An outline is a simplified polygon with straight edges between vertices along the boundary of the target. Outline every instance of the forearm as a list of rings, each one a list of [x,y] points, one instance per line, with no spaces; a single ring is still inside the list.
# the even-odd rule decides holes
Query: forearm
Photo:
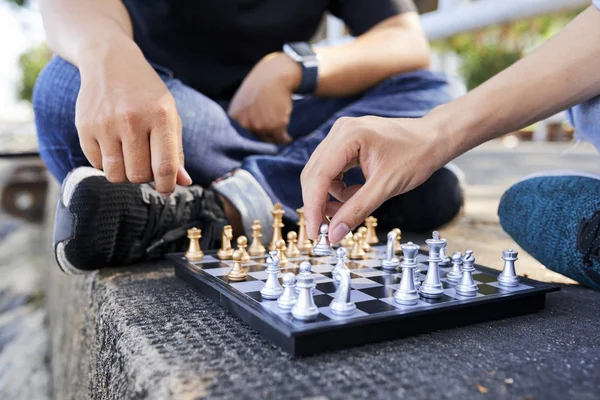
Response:
[[[353,41],[344,45],[316,48],[319,59],[319,80],[316,94],[321,96],[340,97],[358,93],[396,74],[428,66],[430,55],[428,42],[421,29],[418,14],[410,12],[389,19],[384,21]]]
[[[78,67],[93,53],[97,50],[104,49],[112,45],[127,44],[134,46],[133,37],[133,31],[128,12],[120,0],[40,0],[40,9],[48,39],[49,44],[53,51]]]
[[[570,23],[565,29],[528,56],[456,101],[434,109],[426,118],[439,126],[443,136],[438,140],[446,144],[447,153],[444,157],[447,161],[488,140],[522,128],[576,104],[580,103],[600,94],[600,13],[595,7],[590,7]]]

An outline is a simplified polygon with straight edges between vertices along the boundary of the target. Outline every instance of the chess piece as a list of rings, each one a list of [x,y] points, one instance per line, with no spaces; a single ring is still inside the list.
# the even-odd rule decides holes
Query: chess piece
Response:
[[[241,263],[241,253],[239,250],[235,250],[232,255],[233,262],[233,266],[231,271],[229,272],[227,276],[229,280],[234,282],[246,280],[247,276],[247,272],[242,268]]]
[[[421,285],[420,290],[419,288],[420,295],[427,298],[436,299],[443,297],[444,292],[439,273],[440,251],[445,242],[445,241],[439,238],[439,233],[434,230],[432,239],[427,239],[426,242],[429,248],[429,255],[428,260],[429,266],[425,281]]]
[[[200,240],[202,236],[201,230],[196,228],[188,229],[188,238],[190,242],[188,249],[185,254],[185,258],[190,261],[197,261],[202,260],[204,254],[200,246]]]
[[[354,244],[350,253],[349,258],[353,260],[364,259],[366,255],[362,247],[362,241],[363,243],[361,236],[363,235],[359,232],[358,232],[354,234],[353,238]]]
[[[361,235],[361,246],[364,252],[369,252],[371,251],[371,247],[369,243],[367,241],[367,228],[363,226],[362,226],[358,228],[358,231]]]
[[[462,253],[458,252],[453,253],[451,258],[452,262],[452,269],[446,275],[446,279],[452,283],[458,283],[462,276]]]
[[[379,240],[376,233],[376,228],[378,225],[377,220],[378,219],[372,216],[370,216],[365,219],[365,225],[367,230],[366,235],[366,240],[369,245],[371,245],[379,243]]]
[[[280,239],[276,244],[276,252],[279,259],[280,260],[279,265],[283,267],[287,266],[288,264],[288,260],[285,253],[286,248],[284,239]]]
[[[444,241],[444,244],[440,250],[440,259],[439,266],[442,267],[446,267],[450,265],[451,261],[450,257],[447,256],[445,252],[447,246],[447,242],[446,239],[439,239]]]
[[[386,253],[386,258],[382,262],[382,269],[387,270],[396,270],[396,269],[400,263],[399,259],[395,257],[394,251],[394,247],[397,235],[395,231],[391,231],[387,234]]]
[[[280,203],[276,203],[272,211],[271,212],[273,216],[273,234],[269,248],[269,250],[276,250],[276,245],[278,241],[283,239],[282,232],[282,228],[284,227],[283,220],[283,216],[285,212],[282,208],[282,206]]]
[[[266,250],[261,241],[262,236],[262,228],[259,220],[254,220],[251,228],[252,230],[252,236],[253,240],[249,248],[248,247],[248,252],[250,256],[261,256],[265,254]]]
[[[319,313],[318,309],[315,304],[312,291],[315,287],[314,277],[311,273],[311,264],[305,261],[300,264],[300,272],[297,277],[297,283],[296,285],[299,293],[297,302],[293,307],[291,313],[294,318],[301,321],[308,321],[316,319]]]
[[[473,266],[475,259],[472,254],[473,253],[471,250],[467,250],[462,260],[463,265],[462,270],[462,275],[461,279],[455,288],[457,294],[467,297],[473,297],[477,295],[478,288],[473,279],[472,274],[475,269]]]
[[[396,240],[395,244],[394,249],[395,254],[399,255],[402,254],[401,239],[401,230],[398,228],[394,228],[393,231],[396,232]]]
[[[288,245],[286,251],[286,256],[291,258],[295,258],[300,256],[300,251],[298,247],[297,246],[297,236],[296,232],[292,231],[288,232],[287,237]]]
[[[340,245],[341,247],[352,248],[354,244],[353,236],[352,232],[348,232],[346,236],[344,237],[340,243]]]
[[[419,246],[410,242],[402,246],[404,257],[401,264],[402,272],[402,276],[400,285],[398,289],[394,294],[394,301],[402,305],[413,305],[417,304],[419,297],[415,284],[414,273],[417,267],[417,263],[416,258],[419,250]]]
[[[349,271],[349,270],[346,264],[347,255],[347,251],[344,247],[340,247],[336,250],[336,254],[337,262],[332,271],[331,270],[332,277],[333,277],[338,269],[343,269]],[[337,282],[334,278],[334,284],[337,285]]]
[[[343,316],[351,315],[356,309],[356,305],[351,300],[351,284],[350,273],[347,268],[337,268],[332,276],[335,282],[337,282],[337,289],[333,299],[330,304],[330,308],[333,314]]]
[[[312,248],[312,244],[306,233],[306,220],[304,214],[303,207],[296,210],[299,216],[299,220],[297,224],[299,227],[297,238],[297,246],[300,251],[308,251]]]
[[[246,263],[250,262],[250,256],[246,250],[247,246],[247,237],[242,235],[238,237],[237,241],[237,245],[238,249],[241,253],[241,261],[242,263]]]
[[[317,244],[313,248],[313,253],[317,256],[321,257],[322,256],[329,256],[334,252],[330,244],[328,237],[328,233],[329,225],[323,222],[320,227],[319,238]]]
[[[279,281],[278,276],[280,271],[279,260],[275,251],[268,253],[271,255],[267,259],[267,266],[265,270],[267,274],[267,279],[263,287],[260,291],[262,298],[272,300],[279,298],[282,294],[284,290],[281,285]]]
[[[317,242],[315,241],[311,241],[311,246],[309,250],[308,251],[308,255],[312,257],[314,257],[316,256],[313,250],[315,245],[316,245]]]
[[[298,298],[295,288],[296,284],[296,278],[294,274],[290,272],[283,275],[282,281],[283,287],[283,292],[277,301],[280,309],[287,310],[291,310],[296,303]]]
[[[498,277],[498,282],[500,286],[509,287],[513,287],[519,285],[519,278],[516,273],[515,266],[515,261],[518,260],[518,252],[511,249],[502,251],[502,257],[504,261],[504,266],[502,271]]]
[[[217,252],[217,257],[222,260],[226,260],[231,259],[234,252],[233,248],[231,246],[231,241],[233,238],[233,234],[231,225],[226,225],[223,229],[222,233],[221,244],[221,248]]]

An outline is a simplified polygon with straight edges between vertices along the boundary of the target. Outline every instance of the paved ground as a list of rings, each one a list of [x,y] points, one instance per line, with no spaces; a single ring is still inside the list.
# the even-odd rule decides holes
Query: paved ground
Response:
[[[546,310],[536,314],[433,333],[412,338],[356,348],[295,361],[173,276],[171,268],[159,262],[120,270],[109,270],[79,278],[60,275],[48,253],[48,237],[37,233],[35,227],[26,226],[0,240],[0,272],[2,279],[0,294],[0,398],[43,398],[51,390],[57,398],[201,398],[304,398],[393,397],[416,398],[597,398],[600,394],[600,345],[597,341],[600,294],[577,286],[564,286],[562,291],[549,296]],[[501,268],[500,249],[515,246],[500,228],[495,214],[499,197],[508,186],[526,174],[550,168],[575,168],[599,173],[598,155],[587,145],[561,157],[565,145],[524,145],[509,151],[497,142],[479,148],[456,161],[466,171],[469,184],[464,217],[441,232],[449,239],[449,250],[472,248],[482,263]],[[544,268],[525,254],[521,254],[519,271],[537,279],[568,283],[567,279]],[[2,307],[3,293],[20,293],[27,299],[6,312]],[[47,313],[41,307],[40,287],[48,288],[44,297]],[[26,363],[14,362],[27,350]],[[50,321],[50,336],[45,326],[44,317]],[[32,385],[29,373],[37,373]],[[46,369],[48,358],[53,370]],[[7,322],[7,314],[16,316]]]

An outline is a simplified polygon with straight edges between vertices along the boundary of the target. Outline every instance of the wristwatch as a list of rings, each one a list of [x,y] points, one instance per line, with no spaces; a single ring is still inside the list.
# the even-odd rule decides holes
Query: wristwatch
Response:
[[[318,80],[318,61],[317,54],[312,50],[312,46],[306,42],[292,42],[284,44],[283,48],[283,52],[293,60],[300,64],[302,68],[302,79],[296,93],[302,95],[314,93],[317,88]]]

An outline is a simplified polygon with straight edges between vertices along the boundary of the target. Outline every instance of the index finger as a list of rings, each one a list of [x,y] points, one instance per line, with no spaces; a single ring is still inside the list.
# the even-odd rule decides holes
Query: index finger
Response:
[[[180,163],[179,158],[179,147],[177,135],[177,124],[175,120],[169,120],[153,129],[150,136],[151,154],[151,160],[155,186],[157,191],[164,195],[169,195],[175,190],[178,172]]]

